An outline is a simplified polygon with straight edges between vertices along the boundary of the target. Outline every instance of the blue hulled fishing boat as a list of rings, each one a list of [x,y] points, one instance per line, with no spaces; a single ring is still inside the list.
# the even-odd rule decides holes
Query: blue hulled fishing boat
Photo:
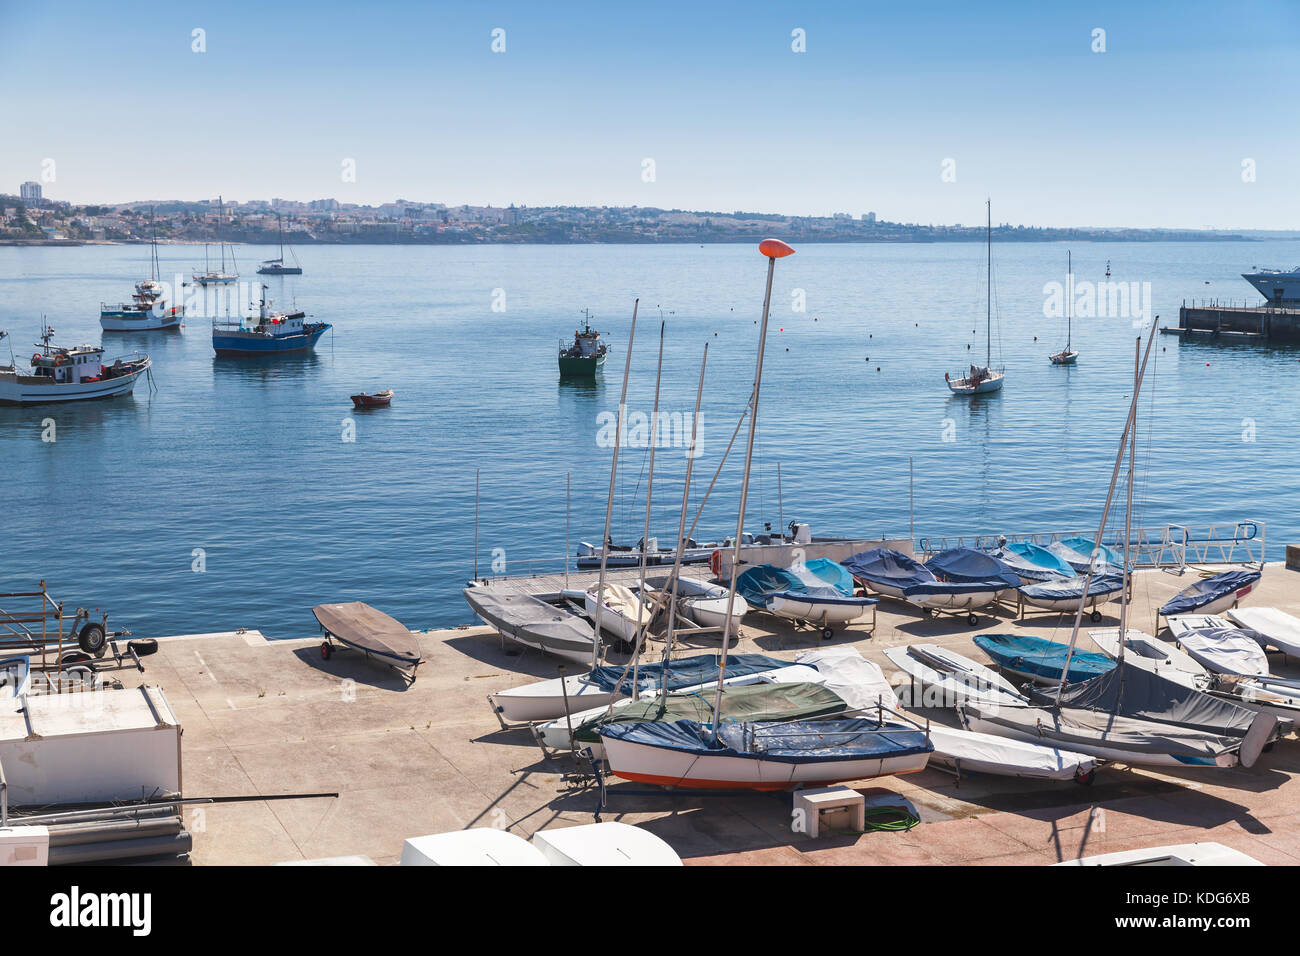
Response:
[[[320,322],[305,322],[305,312],[299,311],[289,313],[274,311],[269,300],[262,298],[256,316],[238,319],[218,319],[213,321],[213,347],[218,355],[254,355],[303,351],[312,349],[319,337],[331,328],[331,324]]]

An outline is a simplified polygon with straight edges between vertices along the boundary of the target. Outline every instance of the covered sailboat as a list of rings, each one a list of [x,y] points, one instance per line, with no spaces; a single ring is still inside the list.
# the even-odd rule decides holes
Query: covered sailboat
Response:
[[[751,606],[785,618],[812,623],[823,628],[826,636],[830,636],[831,624],[844,624],[858,619],[877,603],[876,599],[854,596],[853,580],[844,567],[826,558],[813,558],[800,565],[784,568],[771,565],[760,565],[746,570],[737,578],[736,589]]]
[[[1168,619],[1169,633],[1190,657],[1212,672],[1252,677],[1265,676],[1270,673],[1269,663],[1263,647],[1251,632],[1234,626],[1228,621],[1214,615],[1176,615]]]
[[[723,586],[706,581],[678,576],[676,580],[676,590],[681,610],[689,620],[702,627],[722,627],[730,612],[733,626],[738,625],[748,606],[742,594],[733,595]],[[647,577],[647,585],[657,590],[671,593],[674,581],[671,577]]]
[[[1011,542],[1003,545],[991,553],[1027,583],[1042,582],[1076,577],[1076,571],[1062,558],[1043,547],[1029,542]]]
[[[1090,579],[1086,576],[1042,582],[1023,586],[1018,590],[1023,603],[1036,607],[1055,611],[1074,612],[1082,608],[1091,612],[1091,619],[1095,622],[1101,620],[1101,613],[1096,609],[1099,605],[1116,599],[1126,589],[1123,574],[1117,573],[1094,573]]]
[[[966,612],[971,624],[978,623],[972,611],[996,601],[1000,594],[1017,586],[1009,582],[1019,579],[1009,571],[1001,571],[989,578],[972,577],[966,580],[943,580],[928,566],[899,551],[885,548],[879,548],[857,553],[845,561],[845,566],[854,578],[870,589],[882,595],[899,598],[926,611]],[[970,568],[974,564],[954,558],[951,565]]]
[[[1203,579],[1186,588],[1160,608],[1159,614],[1166,617],[1189,613],[1216,614],[1235,606],[1238,601],[1252,591],[1261,578],[1261,571],[1253,569],[1235,569],[1216,574]]]
[[[1252,607],[1227,610],[1226,616],[1236,624],[1254,633],[1261,645],[1274,648],[1288,656],[1300,656],[1300,619],[1275,608]]]
[[[924,769],[933,750],[926,731],[908,722],[853,718],[845,719],[740,722],[723,724],[715,729],[696,720],[605,725],[600,730],[611,772],[622,778],[673,787],[719,789],[782,790],[915,772]]]
[[[1066,562],[1078,573],[1086,573],[1095,558],[1099,570],[1105,571],[1112,567],[1121,567],[1120,555],[1113,549],[1084,536],[1074,536],[1061,539],[1048,545],[1048,550]]]
[[[1104,654],[1076,650],[1071,656],[1069,645],[1028,635],[998,634],[978,634],[973,639],[975,644],[987,653],[1003,670],[1037,683],[1054,685],[1059,683],[1069,656],[1069,669],[1067,680],[1071,682],[1086,680],[1113,669],[1114,662]]]
[[[474,613],[506,637],[522,645],[542,650],[563,658],[584,663],[592,661],[599,646],[599,641],[590,623],[565,609],[551,605],[534,596],[500,589],[488,585],[464,588],[463,594]]]
[[[1006,703],[1025,703],[1026,699],[1013,685],[995,671],[952,650],[933,644],[914,644],[885,649],[884,655],[910,677],[911,684],[904,689],[903,704],[910,708],[952,708],[964,701],[972,700],[994,705]]]
[[[959,775],[978,773],[1027,779],[1072,780],[1082,783],[1090,783],[1098,760],[1090,755],[998,735],[987,734],[932,724],[929,728],[930,738],[935,748],[929,764],[949,767]]]

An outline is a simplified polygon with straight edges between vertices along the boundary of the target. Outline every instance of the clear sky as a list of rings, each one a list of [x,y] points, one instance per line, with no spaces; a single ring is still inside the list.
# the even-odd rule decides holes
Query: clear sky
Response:
[[[1300,2],[869,3],[635,3],[175,2],[64,3],[59,0],[0,0],[0,192],[41,177],[43,160],[55,161],[45,194],[77,202],[119,202],[166,198],[315,199],[377,203],[397,198],[475,204],[603,204],[815,214],[876,212],[882,218],[923,223],[977,223],[987,194],[997,221],[1045,225],[1300,228]],[[505,30],[505,53],[491,52],[493,28]],[[806,53],[791,51],[794,29],[806,31]],[[192,52],[195,28],[205,30],[206,53]],[[343,160],[355,160],[356,182],[342,181]],[[945,159],[955,160],[955,183],[941,180]],[[1105,30],[1105,53],[1092,50],[1097,28]],[[643,182],[644,159],[654,160],[654,182]],[[1245,160],[1254,160],[1254,182],[1242,182]]]

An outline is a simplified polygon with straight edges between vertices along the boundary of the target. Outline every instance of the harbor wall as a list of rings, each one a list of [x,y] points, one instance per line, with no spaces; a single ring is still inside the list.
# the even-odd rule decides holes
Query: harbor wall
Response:
[[[1223,306],[1205,304],[1198,306],[1180,306],[1178,331],[1184,335],[1248,337],[1280,342],[1300,343],[1300,310],[1262,307]]]

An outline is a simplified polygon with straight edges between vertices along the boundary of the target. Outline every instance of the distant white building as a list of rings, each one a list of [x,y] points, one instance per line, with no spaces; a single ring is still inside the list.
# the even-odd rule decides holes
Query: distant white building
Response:
[[[868,212],[862,216],[862,221],[869,223],[876,223],[876,212]]]
[[[40,202],[42,198],[42,189],[39,183],[31,181],[20,184],[20,198],[25,202]]]

